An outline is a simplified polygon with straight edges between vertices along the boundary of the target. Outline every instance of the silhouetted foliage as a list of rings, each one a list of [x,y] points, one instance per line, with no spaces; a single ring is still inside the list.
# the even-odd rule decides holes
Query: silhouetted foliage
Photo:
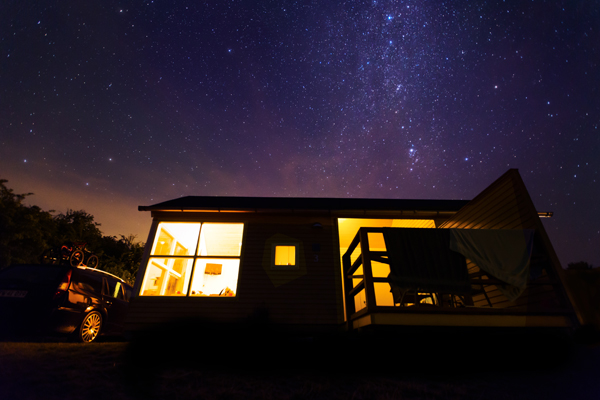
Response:
[[[0,180],[0,266],[4,266],[19,263],[30,263],[37,262],[39,256],[49,244],[47,240],[55,234],[55,226],[52,215],[36,206],[27,207],[23,204],[23,200],[32,193],[15,194],[12,189],[5,186],[6,180]]]
[[[82,210],[76,211],[72,210],[68,210],[66,214],[60,214],[54,217],[55,222],[57,226],[57,246],[68,241],[77,241],[86,242],[88,249],[95,250],[101,243],[103,237],[101,232],[98,227],[99,223],[94,222],[94,217]]]
[[[51,211],[43,211],[37,206],[25,206],[22,201],[33,193],[21,194],[16,194],[4,184],[8,181],[0,178],[0,268],[13,264],[40,263],[42,253],[49,248],[57,247],[70,242],[85,242],[88,250],[96,254],[100,259],[99,268],[121,277],[129,283],[133,285],[143,251],[144,243],[135,242],[135,235],[126,236],[122,235],[118,238],[114,236],[103,236],[99,228],[100,224],[94,221],[94,217],[83,210],[76,211],[72,210],[53,216]]]
[[[97,253],[100,257],[102,261],[101,268],[106,271],[122,278],[127,282],[133,285],[141,260],[144,248],[144,244],[139,242],[135,242],[135,235],[130,235],[127,237],[120,235],[120,240],[113,236],[105,236],[101,239],[103,243],[101,247],[102,254]]]
[[[569,263],[567,269],[572,270],[586,270],[591,269],[594,267],[592,265],[586,262],[582,261],[579,262]]]

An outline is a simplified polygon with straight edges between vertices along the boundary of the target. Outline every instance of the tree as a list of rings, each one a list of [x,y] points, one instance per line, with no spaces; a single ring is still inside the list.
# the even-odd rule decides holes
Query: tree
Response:
[[[588,270],[593,268],[594,267],[590,264],[586,262],[582,261],[579,262],[569,263],[567,269],[570,270]]]
[[[100,224],[94,221],[93,215],[87,213],[83,210],[74,211],[69,209],[65,214],[60,214],[54,217],[57,233],[54,244],[58,246],[68,242],[85,242],[87,249],[95,252],[100,250],[103,236],[99,228]]]
[[[122,278],[128,283],[133,284],[140,265],[145,243],[135,242],[136,235],[125,236],[120,234],[120,240],[113,236],[104,236],[102,239],[102,254],[100,254],[101,264],[102,269],[106,271]]]
[[[36,206],[26,207],[22,201],[33,193],[21,194],[15,194],[12,189],[8,188],[5,184],[8,180],[0,179],[0,267],[18,263],[36,263],[41,253],[49,246],[48,239],[52,237],[55,231],[52,215]]]
[[[134,235],[116,237],[112,236],[103,236],[99,228],[100,224],[94,221],[94,217],[83,210],[76,211],[72,210],[53,216],[50,212],[41,210],[38,206],[26,206],[22,202],[33,193],[21,194],[16,194],[4,184],[8,181],[0,179],[0,268],[13,264],[29,263],[34,264],[40,262],[42,253],[49,248],[59,247],[70,242],[85,242],[87,249],[97,255],[100,260],[100,268],[121,277],[129,283],[133,284],[143,253],[144,243],[136,242]]]

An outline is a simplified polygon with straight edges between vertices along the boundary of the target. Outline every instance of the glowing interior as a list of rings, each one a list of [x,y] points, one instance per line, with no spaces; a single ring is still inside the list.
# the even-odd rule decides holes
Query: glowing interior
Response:
[[[237,282],[240,259],[207,259],[203,258],[196,260],[190,294],[192,296],[235,296],[237,288]]]
[[[292,245],[293,246],[279,245],[275,245],[275,254],[274,261],[276,266],[285,266],[287,265],[292,266],[296,265],[296,247]]]
[[[241,253],[243,226],[241,223],[235,224],[209,223],[205,223],[202,227],[200,239],[200,245],[198,255],[205,256],[235,256],[239,257]]]
[[[144,296],[215,296],[230,297],[235,296],[237,288],[243,231],[243,223],[191,223],[163,222],[159,224],[144,277],[140,294]]]
[[[149,261],[144,280],[143,289],[141,295],[150,296],[185,296],[187,293],[187,285],[191,271],[192,259],[174,258],[158,258],[152,257]]]
[[[201,227],[201,223],[160,223],[158,229],[158,233],[155,238],[151,254],[154,255],[194,255],[198,240],[198,235]]]
[[[435,224],[434,220],[426,219],[370,219],[348,218],[339,218],[338,223],[340,251],[340,257],[345,254],[359,229],[363,227],[370,227],[381,228],[385,227],[408,228],[435,228]],[[389,284],[384,282],[376,282],[374,285],[376,304],[379,306],[394,306],[393,297],[391,293]],[[369,251],[386,251],[385,241],[382,233],[373,233],[368,233]],[[387,277],[390,272],[389,265],[374,261],[371,263],[372,271],[374,277]],[[355,310],[358,311],[366,306],[366,301],[364,289],[354,296]],[[361,254],[359,245],[351,255],[352,264]],[[352,280],[354,287],[360,283],[362,279],[356,278]],[[353,275],[363,275],[362,265]],[[342,267],[344,262],[340,259]]]

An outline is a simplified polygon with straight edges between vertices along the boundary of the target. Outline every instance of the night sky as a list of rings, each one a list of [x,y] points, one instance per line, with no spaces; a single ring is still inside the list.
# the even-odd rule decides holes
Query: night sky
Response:
[[[596,1],[455,1],[222,1],[4,1],[0,4],[0,175],[17,193],[34,192],[27,201],[48,210],[82,209],[94,215],[105,235],[134,234],[146,241],[151,214],[137,211],[137,205],[148,205],[187,195],[352,197],[419,199],[471,199],[510,168],[518,168],[538,210],[555,212],[544,224],[563,265],[582,260],[600,266],[600,3]]]

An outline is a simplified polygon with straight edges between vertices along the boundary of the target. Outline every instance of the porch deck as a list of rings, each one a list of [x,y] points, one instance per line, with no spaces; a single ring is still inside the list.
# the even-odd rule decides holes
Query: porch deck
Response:
[[[392,294],[390,282],[390,255],[383,244],[383,228],[360,228],[347,251],[342,257],[346,321],[349,330],[371,325],[442,326],[481,327],[573,327],[573,313],[560,289],[560,279],[550,268],[543,255],[537,254],[531,260],[531,267],[542,272],[535,279],[529,278],[525,291],[515,301],[510,301],[497,289],[503,282],[489,276],[473,262],[467,259],[466,265],[470,290],[465,292],[440,291],[426,284],[408,286],[400,293]]]

